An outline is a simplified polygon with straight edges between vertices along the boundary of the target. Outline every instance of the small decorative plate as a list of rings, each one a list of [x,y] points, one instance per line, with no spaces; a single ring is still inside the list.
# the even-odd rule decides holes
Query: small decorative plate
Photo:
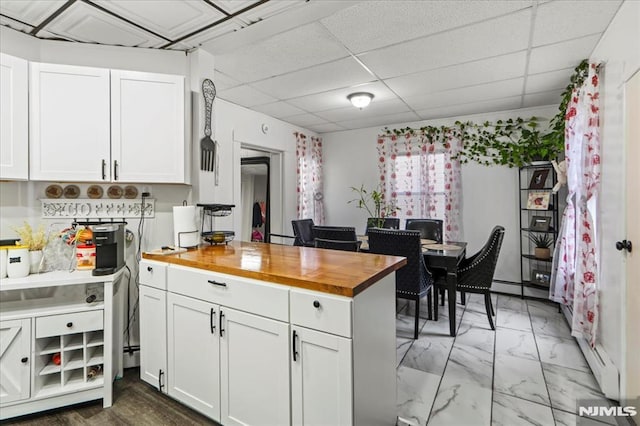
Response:
[[[107,194],[109,198],[113,199],[117,199],[122,198],[123,194],[123,190],[120,186],[116,185],[111,185],[107,190]]]
[[[91,199],[98,199],[102,197],[104,192],[103,188],[101,186],[97,185],[91,185],[87,190],[87,196]]]
[[[80,188],[76,185],[66,185],[63,191],[64,198],[68,198],[73,199],[78,198],[80,194]]]
[[[126,185],[124,189],[124,198],[129,199],[135,199],[138,195],[138,191],[136,187],[132,185]]]
[[[60,185],[54,184],[48,186],[45,191],[47,198],[56,198],[56,199],[61,197],[63,193],[63,189]]]

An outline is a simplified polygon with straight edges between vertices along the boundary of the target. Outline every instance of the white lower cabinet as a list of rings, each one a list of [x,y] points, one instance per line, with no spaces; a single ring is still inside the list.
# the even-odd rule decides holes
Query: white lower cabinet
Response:
[[[22,320],[0,321],[0,403],[5,403],[17,401],[29,398],[30,392],[30,319],[20,319]]]
[[[163,393],[167,393],[166,381],[167,359],[167,292],[162,290],[142,285],[139,288],[140,324],[140,376],[142,380],[156,387]]]
[[[239,311],[221,306],[220,353],[222,425],[289,425],[289,398],[290,392],[289,383],[288,338],[290,326],[286,323]]]
[[[353,414],[352,405],[353,397],[352,340],[345,338],[296,326],[292,326],[291,336],[292,340],[291,377],[292,425],[325,425],[340,426],[353,424]]]

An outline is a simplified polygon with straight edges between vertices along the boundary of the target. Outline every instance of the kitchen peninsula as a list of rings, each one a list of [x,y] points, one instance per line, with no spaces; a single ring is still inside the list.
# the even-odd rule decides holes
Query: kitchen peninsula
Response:
[[[161,391],[223,424],[278,424],[387,425],[396,423],[395,271],[406,264],[406,258],[279,245],[233,241],[226,245],[210,246],[170,256],[145,254],[140,266],[141,378]]]

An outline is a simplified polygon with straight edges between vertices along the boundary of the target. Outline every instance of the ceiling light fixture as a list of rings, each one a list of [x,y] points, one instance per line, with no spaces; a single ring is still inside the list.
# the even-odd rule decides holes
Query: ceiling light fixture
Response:
[[[366,92],[356,92],[358,93],[353,93],[347,96],[347,98],[352,104],[355,107],[362,109],[368,106],[373,98],[375,98],[373,94]]]

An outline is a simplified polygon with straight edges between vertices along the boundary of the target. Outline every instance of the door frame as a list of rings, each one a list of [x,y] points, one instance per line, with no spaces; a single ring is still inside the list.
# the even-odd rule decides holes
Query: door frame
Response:
[[[241,158],[241,169],[243,165],[260,165],[264,164],[267,168],[266,199],[265,229],[264,242],[270,243],[270,225],[271,217],[270,213],[271,205],[271,198],[270,194],[271,190],[271,175],[270,156],[260,156],[258,157],[247,157]]]

